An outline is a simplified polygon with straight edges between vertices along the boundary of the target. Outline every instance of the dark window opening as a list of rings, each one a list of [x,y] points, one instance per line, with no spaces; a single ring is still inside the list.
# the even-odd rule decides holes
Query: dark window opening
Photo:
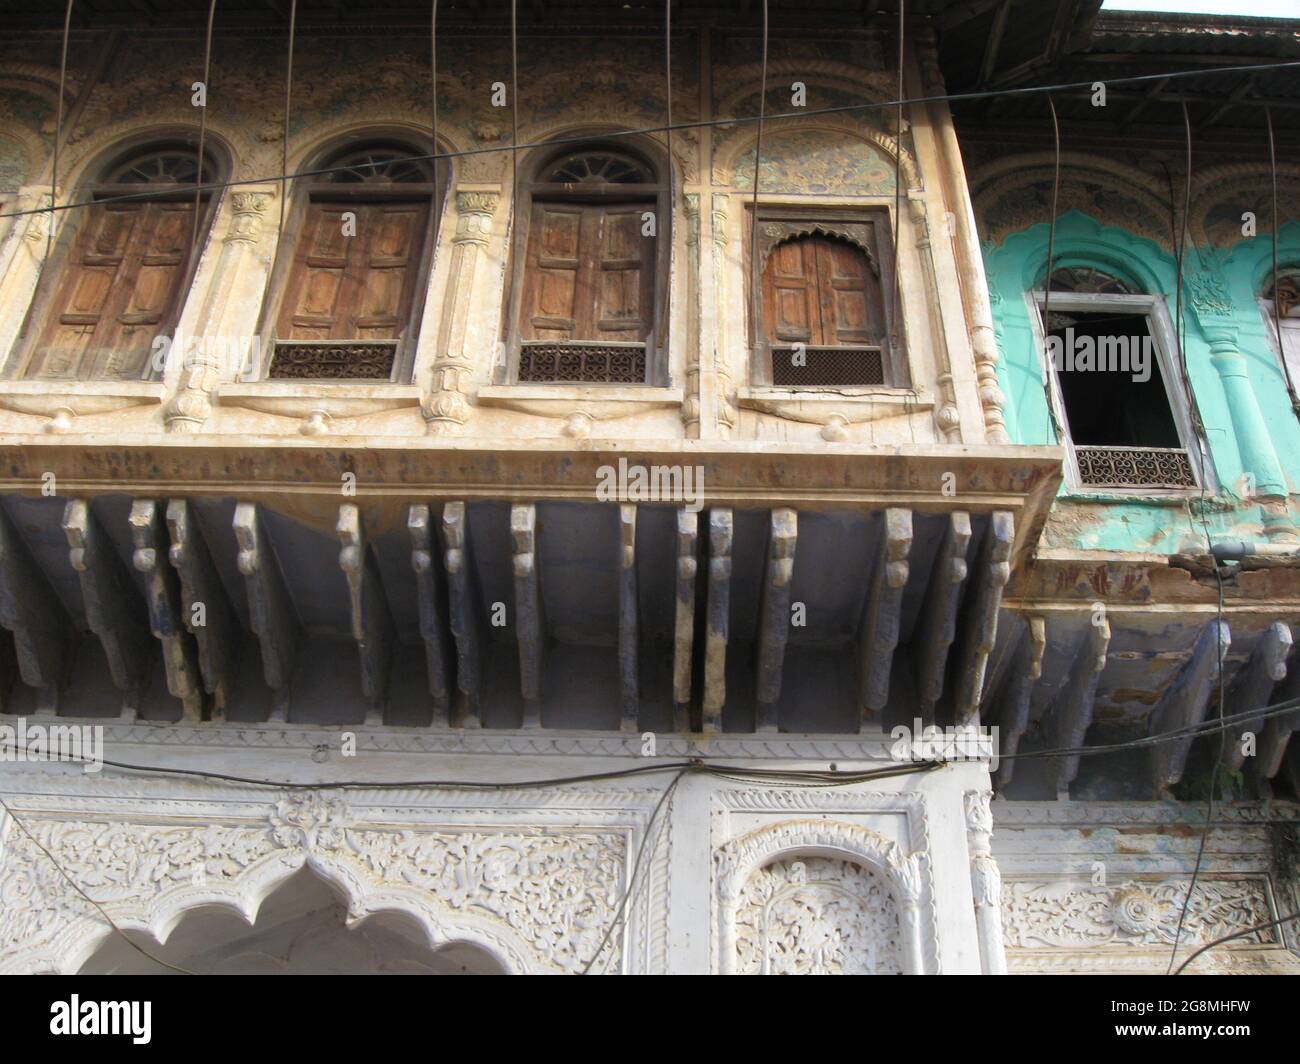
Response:
[[[1048,349],[1054,368],[1080,478],[1085,485],[1105,487],[1183,488],[1197,486],[1170,402],[1147,315],[1104,312],[1051,313]]]
[[[1052,336],[1061,342],[1062,358],[1055,364],[1072,441],[1079,445],[1171,447],[1182,446],[1170,406],[1147,318],[1143,315],[1118,315],[1111,313],[1083,313],[1052,314]],[[1084,357],[1089,338],[1095,353],[1090,366]],[[1107,363],[1119,368],[1099,369],[1102,352],[1106,352]]]

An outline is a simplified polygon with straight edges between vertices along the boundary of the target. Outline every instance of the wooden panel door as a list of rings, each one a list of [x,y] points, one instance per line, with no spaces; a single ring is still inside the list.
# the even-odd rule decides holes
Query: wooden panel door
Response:
[[[523,340],[644,342],[653,328],[655,239],[642,235],[642,214],[652,206],[646,203],[600,205],[535,202],[525,263],[521,319]]]
[[[281,310],[276,336],[281,339],[320,340],[401,339],[410,320],[428,217],[427,200],[367,204],[342,201],[309,204]],[[344,235],[353,230],[344,214],[355,213],[355,235]]]
[[[786,241],[772,249],[763,277],[763,310],[766,335],[774,343],[804,343],[811,346],[883,345],[885,334],[879,283],[862,251],[847,242],[817,234]]]
[[[28,376],[67,378],[132,379],[142,377],[155,338],[171,324],[186,270],[194,206],[191,201],[164,201],[153,203],[112,203],[92,206],[53,301],[42,336],[28,370]]]

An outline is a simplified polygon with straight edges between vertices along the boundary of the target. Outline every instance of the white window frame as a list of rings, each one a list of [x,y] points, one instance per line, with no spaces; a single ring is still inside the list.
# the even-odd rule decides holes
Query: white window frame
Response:
[[[1292,380],[1300,383],[1300,309],[1295,310],[1280,322],[1281,330],[1282,349],[1278,351],[1278,326],[1274,316],[1275,311],[1273,299],[1261,296],[1258,300],[1264,320],[1269,345],[1284,365]]]
[[[1195,496],[1206,490],[1215,491],[1212,468],[1204,442],[1195,432],[1188,397],[1184,391],[1181,372],[1173,358],[1179,346],[1164,297],[1144,294],[1126,294],[1051,292],[1049,309],[1076,313],[1102,313],[1110,311],[1143,316],[1147,319],[1167,399],[1183,450],[1187,453],[1196,488],[1132,487],[1103,487],[1082,483],[1058,375],[1046,351],[1046,324],[1042,313],[1045,293],[1039,289],[1025,294],[1034,341],[1054,415],[1064,437],[1059,441],[1066,449],[1065,473],[1067,489],[1071,495]]]

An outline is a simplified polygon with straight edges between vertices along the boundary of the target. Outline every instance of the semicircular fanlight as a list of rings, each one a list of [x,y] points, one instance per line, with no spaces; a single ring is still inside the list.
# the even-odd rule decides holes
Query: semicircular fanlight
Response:
[[[1054,292],[1066,292],[1084,294],[1128,295],[1139,294],[1131,285],[1103,271],[1089,267],[1063,267],[1055,270],[1051,277],[1050,289]]]
[[[107,177],[107,184],[194,184],[198,179],[198,151],[183,147],[152,149],[133,156],[112,168]],[[204,166],[203,181],[211,180],[211,161]]]
[[[318,181],[337,184],[433,183],[433,175],[430,160],[418,157],[416,153],[397,147],[384,146],[352,149],[329,160],[321,169],[325,171],[316,177]]]
[[[583,151],[566,156],[547,166],[543,180],[548,183],[577,184],[649,184],[653,179],[644,165],[632,157],[612,151]]]

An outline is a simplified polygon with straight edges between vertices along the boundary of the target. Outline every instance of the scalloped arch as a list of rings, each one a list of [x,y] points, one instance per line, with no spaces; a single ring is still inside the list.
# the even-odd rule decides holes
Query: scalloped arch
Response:
[[[382,912],[397,912],[414,920],[422,930],[429,946],[433,949],[464,942],[483,950],[509,973],[542,972],[525,943],[495,921],[451,912],[436,902],[428,892],[404,883],[372,887],[355,862],[328,854],[278,849],[246,867],[237,877],[218,886],[184,885],[160,892],[142,906],[110,905],[109,910],[120,929],[146,932],[164,944],[186,914],[202,907],[221,906],[235,913],[252,926],[265,899],[305,865],[341,894],[347,903],[347,927],[353,928],[368,916]],[[53,971],[73,975],[114,932],[96,916],[81,915],[37,947],[17,950],[6,956],[0,970],[19,972]]]
[[[1135,236],[1123,229],[1103,225],[1091,216],[1072,209],[1064,214],[1057,225],[1053,250],[1053,267],[1080,266],[1095,268],[1114,275],[1146,293],[1159,294],[1168,291],[1173,281],[1163,275],[1170,262],[1167,252],[1149,239]],[[1012,264],[1012,274],[1020,291],[1030,291],[1041,283],[1047,264],[1047,221],[1042,221],[1009,236],[994,253]]]
[[[1056,155],[1051,152],[1034,152],[1000,158],[982,167],[970,178],[971,198],[982,229],[997,243],[1005,243],[1011,236],[1030,229],[1038,222],[1047,223],[1051,205],[1035,212],[1036,217],[1014,216],[989,234],[989,216],[993,208],[1007,197],[1044,180],[1052,181]],[[1089,180],[1117,194],[1135,199],[1139,205],[1138,222],[1168,217],[1170,206],[1168,190],[1161,190],[1153,178],[1121,163],[1082,152],[1062,152],[1061,157],[1061,187],[1067,198],[1060,204],[1062,217],[1072,208],[1091,217],[1096,217],[1095,211],[1070,202],[1071,192]],[[1164,250],[1171,248],[1167,225],[1151,225],[1138,234]],[[1114,226],[1114,219],[1103,219],[1098,224]]]

